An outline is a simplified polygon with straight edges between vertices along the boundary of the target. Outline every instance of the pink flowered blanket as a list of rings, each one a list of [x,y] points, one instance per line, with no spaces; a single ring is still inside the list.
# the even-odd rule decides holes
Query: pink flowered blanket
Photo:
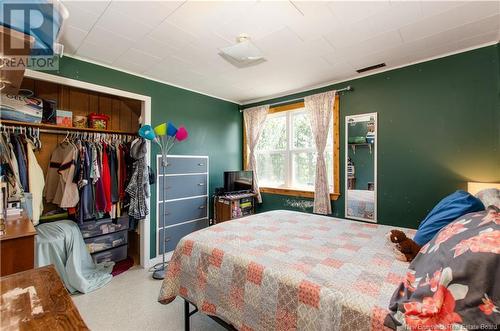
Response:
[[[179,295],[193,303],[204,313],[217,316],[241,330],[384,330],[383,321],[387,314],[387,307],[392,294],[405,275],[408,264],[396,260],[386,242],[385,235],[391,227],[289,211],[271,211],[216,225],[193,233],[181,239],[173,255],[159,297],[161,303],[167,304]],[[411,238],[415,231],[402,228]]]
[[[410,265],[405,279],[395,291],[390,303],[391,317],[386,320],[386,325],[396,330],[432,331],[437,330],[457,331],[476,330],[500,330],[500,213],[496,208],[492,207],[484,211],[464,215],[441,229],[434,238],[421,248],[420,252]]]

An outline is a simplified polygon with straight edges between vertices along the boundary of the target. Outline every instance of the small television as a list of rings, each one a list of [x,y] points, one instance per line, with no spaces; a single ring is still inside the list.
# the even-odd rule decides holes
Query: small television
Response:
[[[229,171],[224,173],[224,191],[227,193],[241,193],[252,192],[253,188],[253,171]]]

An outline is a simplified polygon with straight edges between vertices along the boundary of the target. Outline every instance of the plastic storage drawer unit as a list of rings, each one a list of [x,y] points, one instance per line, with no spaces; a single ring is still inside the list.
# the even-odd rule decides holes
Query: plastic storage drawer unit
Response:
[[[95,253],[122,245],[127,244],[128,236],[128,231],[124,230],[118,232],[93,238],[85,239],[85,242],[90,253]]]
[[[95,263],[109,262],[111,261],[116,262],[121,261],[127,258],[127,247],[128,246],[124,245],[123,246],[117,247],[106,251],[93,254],[92,253],[92,257]]]
[[[79,226],[83,237],[88,238],[108,234],[123,230],[128,229],[129,221],[128,216],[124,217],[121,217],[116,220],[116,222],[109,218],[96,221],[87,221],[80,225]]]

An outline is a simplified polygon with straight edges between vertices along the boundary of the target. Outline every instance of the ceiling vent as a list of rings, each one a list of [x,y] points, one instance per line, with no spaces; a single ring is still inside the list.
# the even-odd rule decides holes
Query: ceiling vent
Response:
[[[356,70],[359,73],[361,73],[373,70],[387,66],[386,65],[385,63],[381,63],[379,64],[378,64],[370,66]]]
[[[235,66],[240,68],[245,67],[256,65],[266,61],[262,53],[251,41],[249,37],[245,33],[238,36],[236,44],[231,46],[227,47],[221,49],[219,55],[229,62]]]

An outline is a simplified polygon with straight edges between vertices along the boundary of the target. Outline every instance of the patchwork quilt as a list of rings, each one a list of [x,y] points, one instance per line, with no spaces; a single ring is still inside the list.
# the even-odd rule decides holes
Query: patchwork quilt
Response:
[[[289,211],[272,211],[222,223],[190,234],[180,241],[172,256],[159,296],[159,302],[166,304],[181,296],[196,305],[201,312],[219,317],[241,330],[384,330],[384,320],[392,293],[404,278],[409,264],[395,260],[392,251],[387,245],[385,235],[392,227]],[[411,238],[415,230],[402,229]]]

